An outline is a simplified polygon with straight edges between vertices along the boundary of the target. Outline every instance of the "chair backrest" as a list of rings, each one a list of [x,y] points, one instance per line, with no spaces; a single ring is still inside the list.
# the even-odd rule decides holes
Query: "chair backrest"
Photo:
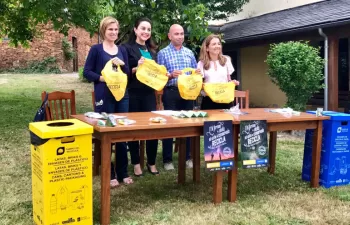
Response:
[[[73,90],[70,92],[63,92],[57,91],[49,93],[48,94],[48,103],[45,110],[46,110],[46,119],[47,121],[64,119],[69,119],[71,114],[76,114],[75,95],[75,91]],[[46,94],[45,90],[41,95],[42,100],[44,100],[46,95]]]
[[[245,109],[249,108],[249,90],[243,91],[241,91],[235,90],[235,102],[236,104],[239,103],[240,109]]]
[[[162,101],[163,90],[159,91],[155,91],[156,99],[156,110],[164,110],[164,107]]]

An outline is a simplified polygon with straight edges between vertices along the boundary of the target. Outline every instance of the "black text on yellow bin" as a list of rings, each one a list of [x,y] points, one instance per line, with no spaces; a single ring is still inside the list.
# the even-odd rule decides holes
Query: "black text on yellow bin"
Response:
[[[29,123],[29,129],[34,134],[31,138],[32,186],[33,216],[34,222],[38,225],[49,225],[70,224],[68,225],[82,224],[86,225],[93,224],[92,211],[92,140],[93,127],[73,118],[68,120],[63,120]],[[36,136],[35,142],[32,138]]]

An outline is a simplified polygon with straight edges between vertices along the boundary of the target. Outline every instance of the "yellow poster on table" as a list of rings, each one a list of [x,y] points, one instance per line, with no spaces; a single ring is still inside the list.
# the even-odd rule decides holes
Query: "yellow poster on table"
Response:
[[[108,61],[101,73],[107,85],[107,86],[117,101],[119,101],[124,97],[126,89],[127,83],[127,76],[121,69],[119,64],[116,69],[112,67],[114,66],[111,59],[110,61]]]
[[[165,66],[157,64],[154,60],[149,59],[145,59],[143,64],[140,65],[137,70],[136,75],[137,79],[144,84],[158,91],[161,91],[164,87],[168,81],[167,70]]]
[[[201,74],[195,73],[195,69],[191,68],[185,68],[185,69],[181,71],[183,72],[178,78],[178,86],[180,94],[180,95],[183,99],[190,100],[195,100],[199,95],[202,88],[203,82],[203,78]],[[186,76],[185,72],[191,72],[191,74]]]
[[[216,103],[225,103],[227,104],[233,102],[234,100],[235,85],[233,82],[230,82],[226,83],[205,83],[204,85],[204,89],[205,93],[209,96],[212,101]]]

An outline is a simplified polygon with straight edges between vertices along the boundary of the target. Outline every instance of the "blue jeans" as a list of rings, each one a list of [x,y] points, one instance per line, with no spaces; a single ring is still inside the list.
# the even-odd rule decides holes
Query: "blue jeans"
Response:
[[[166,110],[192,110],[193,108],[193,101],[189,100],[182,99],[180,95],[179,91],[177,87],[165,87],[164,90],[162,98],[163,103],[165,111]],[[172,159],[173,149],[173,139],[171,138],[169,139],[164,139],[162,140],[163,150],[163,163],[169,163],[173,161]],[[190,138],[186,138],[186,160],[190,160]]]
[[[114,171],[113,161],[111,164],[111,180],[113,179],[117,179],[120,181],[129,176],[127,171],[128,163],[127,150],[127,146],[126,142],[122,142],[118,143],[115,143],[116,149],[116,164],[115,169]],[[116,100],[109,90],[105,94],[103,103],[103,107],[100,107],[99,112],[114,113],[123,113],[128,112],[129,106],[129,96],[127,91],[124,96],[120,101],[116,101]]]

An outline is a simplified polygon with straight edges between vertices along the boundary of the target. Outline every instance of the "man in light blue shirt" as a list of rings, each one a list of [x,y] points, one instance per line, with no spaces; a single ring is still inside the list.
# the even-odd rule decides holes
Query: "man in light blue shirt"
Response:
[[[178,76],[182,74],[181,70],[188,68],[197,68],[197,63],[194,55],[192,51],[182,45],[184,41],[184,31],[183,27],[177,24],[175,24],[170,27],[169,31],[168,36],[171,42],[168,46],[163,49],[159,51],[157,59],[159,65],[163,65],[167,68],[169,80],[164,88],[163,97],[162,99],[165,110],[193,110],[193,101],[182,99],[179,92],[177,85],[177,80]],[[173,139],[163,139],[163,158],[164,168],[167,170],[173,170],[174,168],[172,161]],[[186,164],[187,168],[192,168],[193,166],[192,160],[190,158],[190,141],[187,137],[186,150]],[[200,69],[197,69],[196,72],[200,73]]]

